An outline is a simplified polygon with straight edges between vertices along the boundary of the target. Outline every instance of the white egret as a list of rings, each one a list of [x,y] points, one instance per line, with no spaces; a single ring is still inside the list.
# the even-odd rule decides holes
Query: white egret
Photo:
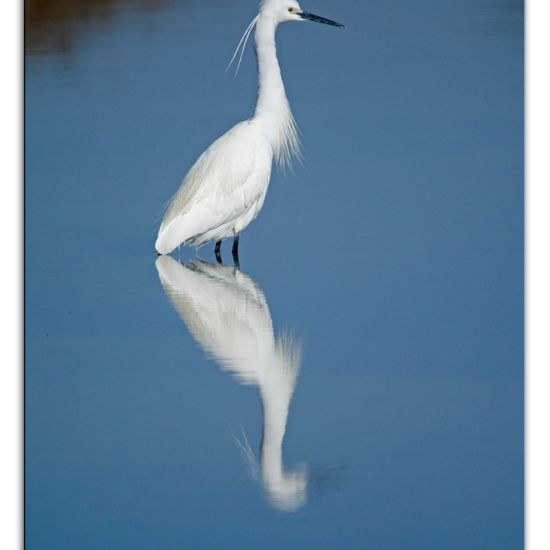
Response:
[[[240,271],[221,264],[212,264],[198,260],[183,265],[169,256],[161,256],[155,261],[161,283],[167,295],[194,338],[208,354],[212,356],[222,368],[231,372],[240,383],[257,386],[261,397],[263,416],[263,428],[259,467],[246,439],[238,445],[254,472],[260,473],[262,484],[272,504],[281,510],[293,511],[305,504],[308,473],[304,464],[290,471],[284,468],[282,450],[289,409],[300,368],[300,345],[289,333],[275,336],[268,305],[261,289],[246,275]]]
[[[256,107],[252,117],[236,125],[212,144],[198,159],[189,171],[170,203],[161,224],[155,246],[158,254],[168,254],[181,245],[199,246],[214,241],[217,261],[221,262],[220,248],[222,240],[233,237],[233,255],[237,262],[239,234],[257,216],[263,205],[269,183],[273,160],[281,167],[290,164],[301,152],[296,126],[286,94],[277,57],[275,36],[278,25],[288,21],[313,21],[343,28],[340,23],[303,11],[296,0],[263,0],[258,13],[246,30],[233,57],[233,62],[242,47],[239,63],[248,39],[255,25],[255,45],[258,73],[258,91]]]

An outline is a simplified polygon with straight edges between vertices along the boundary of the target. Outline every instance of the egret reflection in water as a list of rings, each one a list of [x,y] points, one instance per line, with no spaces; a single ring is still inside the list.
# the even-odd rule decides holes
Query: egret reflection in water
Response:
[[[300,366],[300,345],[291,334],[285,333],[275,336],[269,309],[264,294],[251,278],[235,268],[220,264],[211,264],[198,259],[183,265],[170,256],[161,256],[155,261],[162,286],[177,312],[201,347],[216,360],[222,369],[230,371],[240,383],[257,386],[261,397],[263,416],[263,429],[259,469],[245,435],[238,444],[254,473],[259,470],[263,486],[271,503],[279,509],[292,512],[305,504],[308,473],[304,464],[291,471],[285,471],[282,456],[282,447],[290,404],[294,391]]]

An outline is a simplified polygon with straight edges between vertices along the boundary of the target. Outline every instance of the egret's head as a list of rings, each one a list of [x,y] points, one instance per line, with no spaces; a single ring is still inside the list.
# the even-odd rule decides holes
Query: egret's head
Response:
[[[261,5],[261,12],[273,18],[277,24],[290,21],[302,22],[305,21],[312,21],[342,28],[344,25],[332,20],[312,14],[303,10],[296,0],[264,0]]]

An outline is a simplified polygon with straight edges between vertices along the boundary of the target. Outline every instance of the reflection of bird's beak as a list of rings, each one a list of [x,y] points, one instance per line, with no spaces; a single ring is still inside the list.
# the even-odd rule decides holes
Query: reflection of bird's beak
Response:
[[[306,20],[325,24],[338,27],[340,28],[344,28],[344,25],[335,21],[322,17],[313,14],[308,12],[303,11],[298,14],[302,19]]]

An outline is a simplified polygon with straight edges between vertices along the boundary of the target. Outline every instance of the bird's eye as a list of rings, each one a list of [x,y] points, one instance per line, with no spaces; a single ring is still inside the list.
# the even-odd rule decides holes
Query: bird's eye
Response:
[[[292,13],[294,10],[294,8],[290,7],[288,8],[288,12]]]

